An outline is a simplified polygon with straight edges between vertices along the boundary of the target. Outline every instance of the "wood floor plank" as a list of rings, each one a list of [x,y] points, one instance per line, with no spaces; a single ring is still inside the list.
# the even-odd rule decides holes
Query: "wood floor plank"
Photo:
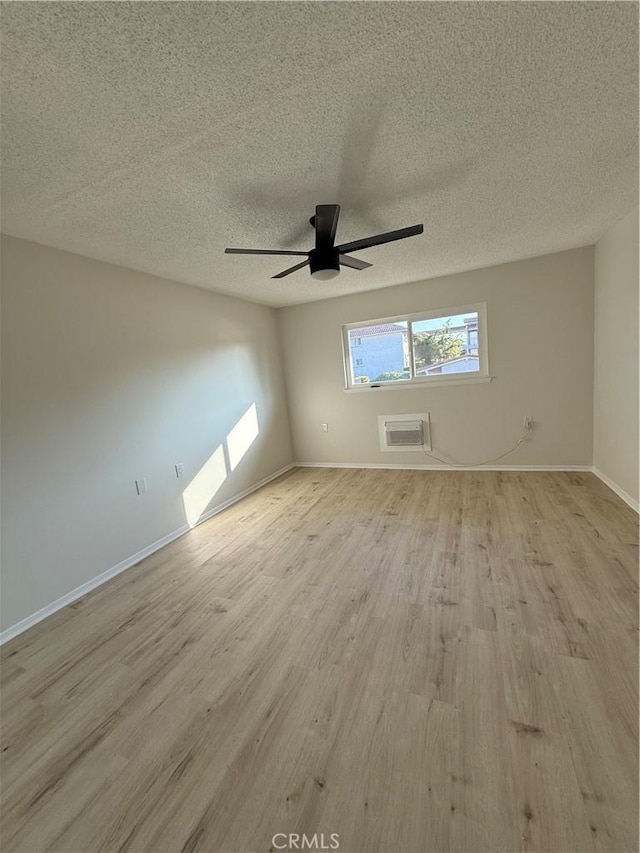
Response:
[[[2,850],[11,853],[119,851],[237,853],[271,850],[274,833],[339,834],[342,853],[428,853],[632,851],[638,848],[637,796],[638,704],[638,517],[592,475],[584,473],[295,469],[2,647]]]

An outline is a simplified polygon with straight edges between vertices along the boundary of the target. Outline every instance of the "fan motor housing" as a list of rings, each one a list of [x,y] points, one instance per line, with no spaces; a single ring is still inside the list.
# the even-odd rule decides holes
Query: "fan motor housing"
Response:
[[[312,249],[309,253],[309,262],[311,273],[323,270],[332,269],[340,271],[339,252],[336,248],[324,248],[322,249]]]

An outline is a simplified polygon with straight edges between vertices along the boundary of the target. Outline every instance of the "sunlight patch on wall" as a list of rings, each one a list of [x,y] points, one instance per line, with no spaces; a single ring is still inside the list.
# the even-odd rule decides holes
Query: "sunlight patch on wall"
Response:
[[[225,439],[215,450],[183,492],[183,502],[187,521],[190,527],[194,527],[228,477],[229,473],[234,471],[259,434],[259,425],[255,401],[249,407],[228,433]]]
[[[229,433],[226,440],[230,467],[233,472],[259,434],[259,428],[255,401],[239,420]]]
[[[223,448],[220,444],[188,486],[183,493],[183,502],[187,521],[191,528],[195,525],[215,494],[227,478],[227,471]]]

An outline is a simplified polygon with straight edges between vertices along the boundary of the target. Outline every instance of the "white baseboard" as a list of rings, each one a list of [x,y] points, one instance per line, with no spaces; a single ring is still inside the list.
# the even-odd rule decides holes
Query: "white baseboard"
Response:
[[[185,524],[129,557],[91,579],[0,633],[0,645],[7,642],[66,606],[72,603],[107,581],[125,571],[172,542],[198,525],[221,512],[296,466],[291,463],[259,481],[231,498],[212,508],[202,515],[194,525]]]
[[[634,498],[621,488],[612,480],[606,475],[594,466],[591,469],[594,475],[596,476],[628,505],[632,509],[637,513],[640,511],[639,503]]]
[[[491,466],[487,465],[466,467],[452,466],[440,464],[426,465],[427,464],[411,465],[396,463],[329,463],[321,462],[313,463],[297,462],[296,467],[346,468],[357,469],[387,469],[410,470],[453,471],[510,471],[514,472],[521,471],[573,471],[592,472],[592,465],[513,465]]]
[[[493,471],[516,472],[520,471],[559,472],[589,472],[595,475],[637,513],[640,509],[638,502],[622,489],[612,480],[592,465],[514,465],[462,467],[441,465],[411,465],[391,463],[333,463],[317,462],[311,463],[297,462],[295,467],[364,469],[430,470],[435,471]]]
[[[0,645],[5,643],[69,604],[121,573],[189,531],[189,526],[185,524],[181,527],[84,583],[0,633]]]

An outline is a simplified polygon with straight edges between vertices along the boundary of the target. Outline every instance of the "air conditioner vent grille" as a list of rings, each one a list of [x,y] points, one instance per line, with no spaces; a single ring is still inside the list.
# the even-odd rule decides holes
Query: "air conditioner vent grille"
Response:
[[[412,413],[399,415],[378,415],[378,424],[380,447],[381,451],[418,451],[431,449],[430,425],[429,413]]]
[[[423,423],[419,420],[405,421],[389,421],[385,422],[385,432],[386,444],[391,447],[400,446],[422,446],[423,442]]]

